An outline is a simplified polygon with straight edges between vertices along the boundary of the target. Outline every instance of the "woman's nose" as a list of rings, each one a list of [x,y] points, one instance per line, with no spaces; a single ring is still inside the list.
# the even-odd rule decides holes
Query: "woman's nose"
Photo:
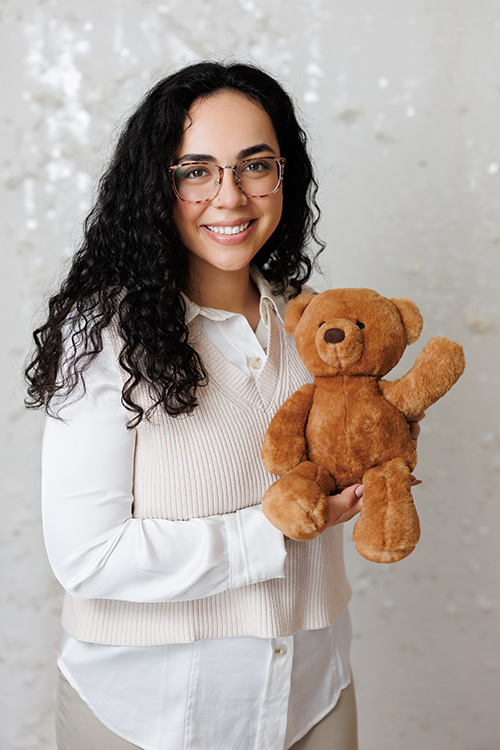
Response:
[[[247,204],[247,198],[237,185],[233,174],[230,168],[225,168],[224,174],[219,191],[213,202],[215,207],[228,208],[235,208]]]

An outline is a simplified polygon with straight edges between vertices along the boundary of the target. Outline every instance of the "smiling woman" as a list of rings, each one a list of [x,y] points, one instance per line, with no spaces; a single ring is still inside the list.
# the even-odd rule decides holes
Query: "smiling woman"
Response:
[[[347,608],[350,592],[343,566],[341,523],[360,511],[359,486],[329,497],[330,527],[313,542],[296,543],[286,538],[263,517],[261,499],[274,478],[264,470],[259,452],[271,418],[288,396],[310,378],[283,327],[283,310],[292,293],[299,292],[311,273],[317,220],[316,185],[302,132],[289,97],[274,79],[254,66],[198,63],[159,81],[127,123],[86,224],[84,239],[62,288],[50,301],[48,320],[35,331],[36,353],[27,369],[29,406],[44,406],[48,414],[44,436],[42,495],[44,530],[49,561],[66,591],[59,658],[60,686],[57,707],[58,748],[64,750],[104,748],[281,750],[295,746],[323,749],[326,734],[333,750],[356,750],[355,704],[349,669],[350,622]]]

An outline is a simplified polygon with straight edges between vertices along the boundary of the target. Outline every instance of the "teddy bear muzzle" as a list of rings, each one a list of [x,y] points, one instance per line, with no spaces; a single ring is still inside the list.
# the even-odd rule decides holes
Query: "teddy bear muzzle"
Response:
[[[332,366],[344,368],[356,363],[361,357],[364,349],[364,333],[356,323],[346,319],[330,319],[323,322],[320,326],[316,336],[316,345],[318,354],[324,362]]]

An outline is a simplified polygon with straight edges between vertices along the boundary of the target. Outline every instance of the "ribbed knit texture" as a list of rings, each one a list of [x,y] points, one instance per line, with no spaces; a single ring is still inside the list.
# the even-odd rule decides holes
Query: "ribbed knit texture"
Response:
[[[284,400],[311,378],[297,355],[293,338],[286,334],[273,308],[268,306],[270,333],[267,360],[258,379],[255,383],[223,356],[201,331],[195,319],[190,323],[190,343],[198,350],[209,376],[209,385],[198,390],[199,405],[192,414],[173,418],[158,408],[150,421],[143,419],[137,429],[134,475],[134,517],[183,520],[233,512],[260,503],[264,492],[276,478],[264,469],[260,457],[262,443],[270,420]],[[344,570],[342,526],[327,530],[313,541],[299,542],[288,540],[285,577],[229,590],[213,596],[186,602],[136,603],[105,599],[81,600],[66,594],[63,612],[63,625],[67,632],[78,640],[117,645],[152,645],[193,641],[208,638],[243,636],[274,637],[290,635],[302,629],[317,629],[329,625],[348,602],[351,592]],[[133,396],[145,409],[151,404],[147,388],[141,384]],[[110,330],[110,335],[116,355],[121,348],[119,337]]]

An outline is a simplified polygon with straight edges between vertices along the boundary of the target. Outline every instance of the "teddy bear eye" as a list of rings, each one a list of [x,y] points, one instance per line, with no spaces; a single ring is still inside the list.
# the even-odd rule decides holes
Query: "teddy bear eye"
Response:
[[[325,322],[326,321],[322,321],[321,324],[320,322],[318,328],[322,328],[321,327]]]
[[[356,325],[361,329],[363,329],[365,328],[365,324],[364,323],[360,321],[356,321]]]

